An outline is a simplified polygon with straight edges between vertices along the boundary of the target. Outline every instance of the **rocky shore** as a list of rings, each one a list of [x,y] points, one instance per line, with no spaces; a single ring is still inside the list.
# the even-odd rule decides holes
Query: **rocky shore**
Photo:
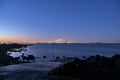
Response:
[[[117,54],[115,55],[110,58],[102,56],[97,55],[95,56],[91,56],[85,59],[86,60],[81,60],[77,58],[74,58],[74,60],[58,67],[54,69],[49,72],[49,75],[62,76],[70,77],[72,78],[76,78],[80,80],[120,80],[120,55]]]
[[[19,52],[23,50],[23,48],[25,48],[29,45],[21,44],[11,43],[13,44],[0,44],[0,66],[4,66],[13,64],[17,64],[21,63],[18,59],[11,56],[10,55],[9,51],[10,52]]]

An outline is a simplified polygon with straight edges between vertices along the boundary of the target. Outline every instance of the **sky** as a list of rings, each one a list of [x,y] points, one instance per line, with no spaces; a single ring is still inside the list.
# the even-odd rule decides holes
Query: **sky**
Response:
[[[116,43],[120,42],[120,1],[118,0],[0,0],[0,42],[50,42],[77,42],[82,43],[101,42],[116,42]]]

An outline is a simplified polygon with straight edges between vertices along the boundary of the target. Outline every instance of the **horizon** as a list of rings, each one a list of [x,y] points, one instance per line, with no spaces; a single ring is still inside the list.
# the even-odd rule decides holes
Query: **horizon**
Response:
[[[34,41],[28,42],[29,41],[25,42],[0,42],[0,44],[120,44],[120,42],[40,42],[42,41],[36,42],[32,42]]]
[[[120,36],[119,38],[120,30],[120,1],[116,0],[68,0],[49,0],[23,0],[25,1],[19,0],[10,0],[12,1],[6,0],[0,0],[0,12],[1,10],[0,17],[0,42],[3,43],[120,43]]]

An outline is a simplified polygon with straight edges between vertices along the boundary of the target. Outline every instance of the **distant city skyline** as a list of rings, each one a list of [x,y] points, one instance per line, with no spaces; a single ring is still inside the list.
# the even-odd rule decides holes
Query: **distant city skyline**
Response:
[[[0,42],[27,42],[29,43],[34,42],[49,43],[53,42],[60,43],[66,42],[71,43],[94,43],[98,42],[105,43],[120,43],[120,36],[119,38],[120,32],[120,1],[118,0],[0,0]]]

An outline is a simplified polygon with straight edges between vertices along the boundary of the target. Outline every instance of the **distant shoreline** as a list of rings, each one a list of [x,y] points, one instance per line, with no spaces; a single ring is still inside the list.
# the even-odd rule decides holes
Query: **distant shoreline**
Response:
[[[68,42],[64,43],[53,43],[55,42],[51,43],[46,43],[48,42],[42,43],[38,42],[34,43],[22,43],[16,42],[18,43],[10,42],[11,43],[7,42],[9,43],[4,43],[0,42],[0,46],[2,44],[20,44],[25,45],[23,44],[27,45],[40,44],[120,44],[120,42],[106,42],[108,43],[102,42],[97,42],[85,43],[76,43],[78,42],[74,43],[66,43]]]

